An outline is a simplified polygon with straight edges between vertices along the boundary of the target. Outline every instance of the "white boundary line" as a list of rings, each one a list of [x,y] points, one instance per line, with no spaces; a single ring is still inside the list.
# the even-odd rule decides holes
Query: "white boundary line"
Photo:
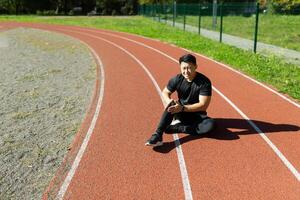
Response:
[[[184,190],[186,200],[193,200],[191,188],[189,181],[187,170],[184,158],[182,149],[180,144],[179,139],[177,134],[173,134],[174,141],[176,145],[176,149],[178,157],[179,164],[181,173]],[[167,105],[166,104],[163,99],[161,94],[161,90],[158,85],[158,84],[150,72],[144,64],[132,54],[125,49],[118,45],[110,41],[103,38],[92,35],[91,34],[83,33],[76,31],[66,30],[62,30],[64,31],[73,32],[89,36],[90,37],[94,37],[94,38],[102,40],[122,50],[123,51],[135,60],[144,70],[154,85],[160,97],[163,104],[163,105]]]
[[[58,193],[55,199],[57,199],[62,200],[77,169],[84,153],[86,149],[96,124],[97,119],[98,119],[104,95],[105,74],[104,67],[104,66],[101,60],[98,55],[87,43],[80,40],[79,40],[82,44],[86,45],[92,53],[93,54],[98,66],[100,67],[100,77],[97,77],[97,79],[100,79],[100,84],[98,102],[97,100],[96,110],[87,133],[82,143],[73,163],[72,164],[71,168],[68,173],[62,184]],[[52,32],[49,30],[41,29],[44,31]],[[78,39],[71,36],[68,36],[77,40],[78,40]],[[39,28],[35,28],[33,29],[37,29]]]
[[[193,53],[201,57],[203,57],[220,65],[240,75],[246,78],[263,87],[273,93],[277,95],[290,103],[299,108],[300,108],[300,104],[298,104],[285,96],[274,90],[262,83],[244,74],[239,71],[228,66],[224,64],[207,57],[202,55],[198,53]],[[186,49],[185,50],[189,52],[191,52]]]
[[[213,89],[237,111],[259,134],[270,147],[281,160],[284,164],[291,172],[296,178],[300,183],[300,174],[297,170],[288,160],[280,151],[271,141],[265,134],[262,130],[258,128],[258,127],[254,122],[250,120],[248,116],[241,111],[236,105],[223,94],[217,89],[214,86]],[[167,57],[176,63],[178,63],[177,60],[161,51],[145,44],[140,42],[135,41],[124,37],[118,36],[115,37],[117,37],[130,41],[150,49],[159,53]],[[115,36],[114,34],[112,34],[97,32],[99,33],[107,35],[111,35]]]
[[[195,54],[201,57],[205,58],[222,66],[244,77],[265,88],[266,89],[282,98],[292,104],[299,108],[300,108],[300,104],[290,99],[273,89],[264,84],[237,70],[231,67],[220,62],[214,60],[206,56],[202,55],[198,53],[193,52],[191,53]],[[141,38],[146,39],[157,41],[159,41],[152,38],[148,38],[144,36],[137,35],[123,32],[115,31],[117,32],[127,34],[132,36],[136,36]],[[188,52],[192,52],[189,50],[181,47],[177,47],[176,45],[170,44],[171,45],[175,46],[175,47],[183,49]],[[112,34],[116,36],[118,35]]]
[[[91,125],[85,138],[75,159],[68,174],[63,183],[61,187],[57,196],[57,199],[63,199],[64,194],[65,194],[79,164],[95,126],[100,110],[104,93],[104,68],[102,63],[100,59],[93,49],[89,47],[93,53],[96,57],[101,69],[101,77],[100,94],[97,105],[96,111],[93,118]],[[254,128],[267,143],[297,179],[300,182],[300,174],[295,168],[285,157],[280,151],[269,139],[253,122],[224,95],[214,87],[212,88],[221,96]],[[193,199],[190,185],[189,181],[185,162],[181,146],[177,134],[174,134],[174,138],[176,146],[180,168],[184,186],[185,199]],[[129,52],[120,46],[105,39],[88,34],[75,31],[67,31],[74,32],[86,35],[103,40],[119,48],[124,51],[140,64],[146,72],[154,84],[164,105],[165,103],[161,95],[161,91],[157,83],[147,68],[134,56]],[[271,89],[264,85],[245,75],[222,64],[215,61],[214,62],[222,65],[231,70],[238,73],[271,91],[280,96],[292,103],[298,107],[300,106],[294,103],[284,96]],[[133,42],[139,44],[143,46],[151,49],[169,58],[177,63],[177,60],[162,52],[143,43],[138,42],[124,37],[116,36]],[[92,32],[96,32],[109,35],[113,35],[115,34],[110,34],[91,30]],[[196,55],[203,56],[198,54]]]
[[[300,104],[297,103],[283,95],[273,89],[262,83],[248,76],[237,70],[232,68],[229,66],[214,60],[210,58],[205,56],[198,53],[193,52],[191,53],[195,54],[201,57],[205,58],[222,66],[229,70],[230,70],[246,78],[263,87],[273,93],[277,95],[290,103],[299,108],[300,108]],[[144,46],[145,44],[128,38],[111,33],[108,33],[101,30],[91,29],[87,29],[87,31],[109,35],[127,40]],[[126,34],[132,36],[139,37],[143,39],[145,39],[152,40],[157,42],[160,41],[152,38],[148,38],[143,36],[137,35],[132,34],[123,32],[116,31],[114,31],[122,34]],[[188,52],[191,52],[190,50],[180,47],[176,47],[181,49],[182,49]],[[153,48],[147,45],[146,45],[147,47],[152,49]],[[79,28],[80,30],[80,26],[75,28]],[[171,45],[176,46],[172,44],[169,45]]]
[[[218,90],[214,87],[212,88],[226,101],[243,117],[257,132],[276,154],[296,178],[300,183],[300,174],[297,170],[287,159],[281,152],[271,141],[265,134],[254,122],[250,120],[248,116],[243,113],[236,105]]]
[[[101,107],[104,94],[105,73],[103,64],[99,57],[96,53],[89,45],[85,43],[89,48],[94,55],[98,64],[100,67],[100,77],[96,77],[101,79],[100,80],[100,87],[99,96],[95,113],[94,114],[93,118],[87,133],[80,148],[72,165],[70,170],[67,175],[56,197],[56,199],[62,200],[64,196],[78,167],[84,153],[86,149],[96,124],[97,119],[98,119]]]

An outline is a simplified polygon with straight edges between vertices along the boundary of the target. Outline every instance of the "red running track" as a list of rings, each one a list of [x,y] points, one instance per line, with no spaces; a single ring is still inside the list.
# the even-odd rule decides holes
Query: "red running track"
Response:
[[[177,60],[186,50],[154,40],[124,33],[68,26],[10,23],[1,23],[3,28],[31,27],[64,33],[85,42],[100,58],[98,76],[105,76],[96,82],[94,99],[79,132],[65,161],[45,192],[43,199],[63,198],[68,199],[257,199],[299,199],[300,195],[300,127],[300,107],[297,103],[289,101],[231,69],[198,54],[199,71],[210,77],[214,86],[213,98],[208,113],[217,120],[218,127],[213,133],[201,138],[180,134],[179,138],[180,146],[175,145],[172,135],[164,135],[164,147],[152,149],[144,146],[144,142],[153,132],[162,112],[163,106],[158,91],[162,89],[170,78],[179,72]],[[83,152],[82,149],[86,136],[90,134],[89,140]],[[95,117],[94,130],[87,132]],[[94,114],[98,107],[99,115]],[[74,159],[78,166],[74,168]],[[183,151],[183,158],[179,157]],[[96,103],[100,98],[100,104]],[[78,156],[81,151],[82,157]],[[153,79],[149,78],[150,73]]]

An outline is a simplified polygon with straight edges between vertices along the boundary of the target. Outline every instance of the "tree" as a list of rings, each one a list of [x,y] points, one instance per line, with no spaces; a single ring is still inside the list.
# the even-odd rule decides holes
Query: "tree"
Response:
[[[271,3],[272,9],[274,13],[289,14],[300,14],[300,0],[272,0]]]
[[[24,0],[22,13],[28,14],[29,13],[33,13],[35,14],[37,10],[47,10],[54,9],[51,6],[51,1],[49,0],[38,0],[40,1],[32,0]]]
[[[135,14],[137,11],[137,7],[138,1],[136,0],[96,0],[96,5],[101,15],[114,15],[121,14],[126,15]]]
[[[34,14],[38,11],[47,11],[51,10],[55,14],[62,14],[60,13],[66,14],[70,13],[70,11],[74,12],[77,10],[79,14],[86,14],[93,10],[97,7],[98,9],[98,13],[105,15],[118,14],[128,15],[135,14],[137,11],[138,4],[138,0],[38,0],[40,1],[32,0],[0,0],[0,12],[9,14],[16,13],[16,14],[21,13],[27,14],[30,13],[34,13]]]
[[[81,6],[83,10],[81,11],[86,14],[87,13],[93,10],[94,10],[94,9],[96,5],[96,0],[81,0],[80,2],[80,6]]]
[[[13,14],[13,13],[17,15],[18,13],[19,15],[19,13],[22,8],[24,2],[22,1],[24,0],[1,0],[0,3],[0,4],[2,8],[2,9],[7,10],[7,11],[9,14]]]
[[[58,14],[61,12],[64,12],[62,13],[66,14],[71,10],[73,5],[73,1],[71,0],[50,0],[51,4],[51,8],[47,8],[49,9],[53,8],[55,9],[55,13]]]
[[[139,4],[151,4],[166,3],[170,3],[174,1],[172,0],[139,0]]]

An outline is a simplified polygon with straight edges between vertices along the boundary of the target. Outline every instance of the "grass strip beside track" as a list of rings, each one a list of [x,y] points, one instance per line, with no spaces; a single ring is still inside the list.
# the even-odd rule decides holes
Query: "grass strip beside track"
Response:
[[[300,100],[300,67],[295,65],[286,63],[284,60],[274,56],[269,58],[243,50],[202,37],[194,33],[185,32],[167,25],[156,22],[151,19],[140,17],[48,17],[26,16],[0,16],[0,21],[38,22],[56,24],[76,25],[86,27],[92,27],[132,33],[158,39],[165,42],[171,43],[176,45],[199,53],[230,66],[241,71],[257,80],[277,88],[279,92],[287,94],[295,99]]]
[[[258,41],[261,42],[286,48],[295,50],[300,52],[300,36],[299,32],[300,22],[300,16],[294,15],[273,15],[259,14]],[[223,33],[225,33],[253,40],[254,36],[255,26],[255,15],[250,17],[236,16],[223,16]],[[217,25],[215,30],[212,26],[213,16],[201,16],[201,28],[207,29],[219,32],[220,30],[220,17],[217,18]],[[198,27],[198,16],[186,16],[186,24],[193,26]],[[183,23],[183,16],[179,16],[176,18],[176,22]],[[169,14],[168,19],[172,21],[174,16]]]

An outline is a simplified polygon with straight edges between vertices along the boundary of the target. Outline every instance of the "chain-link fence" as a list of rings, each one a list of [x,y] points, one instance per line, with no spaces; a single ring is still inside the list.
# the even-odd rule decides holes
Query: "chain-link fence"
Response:
[[[241,3],[205,4],[201,3],[197,4],[176,4],[176,2],[171,4],[161,4],[141,5],[139,9],[140,14],[151,17],[155,20],[177,27],[182,28],[183,30],[195,32],[211,38],[219,40],[220,42],[229,40],[237,45],[234,45],[245,49],[252,49],[255,53],[257,48],[263,47],[264,44],[268,44],[277,46],[298,51],[300,51],[300,9],[294,9],[292,13],[299,13],[298,15],[271,14],[271,10],[260,7],[258,3],[253,2]],[[256,44],[258,40],[260,43]]]

